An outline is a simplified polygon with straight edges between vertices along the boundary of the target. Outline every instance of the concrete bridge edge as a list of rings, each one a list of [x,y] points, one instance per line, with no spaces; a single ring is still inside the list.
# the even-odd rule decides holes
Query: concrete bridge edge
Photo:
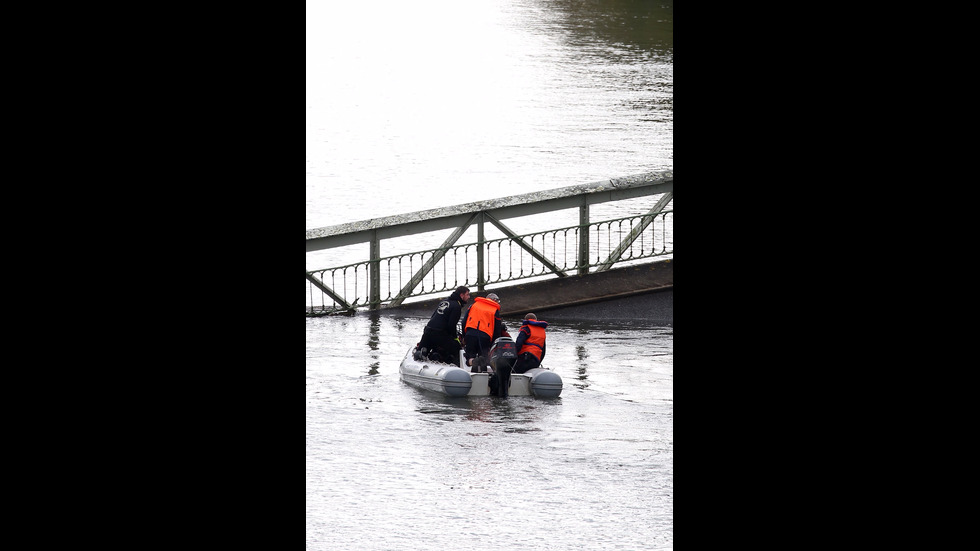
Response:
[[[648,323],[672,325],[673,259],[611,269],[604,272],[550,279],[536,282],[490,288],[482,292],[472,292],[473,296],[485,296],[491,292],[497,293],[501,300],[501,313],[505,320],[521,319],[527,312],[533,312],[541,319],[547,320],[549,316],[570,319],[607,319],[642,320]],[[382,309],[380,313],[422,317],[429,317],[444,296]]]

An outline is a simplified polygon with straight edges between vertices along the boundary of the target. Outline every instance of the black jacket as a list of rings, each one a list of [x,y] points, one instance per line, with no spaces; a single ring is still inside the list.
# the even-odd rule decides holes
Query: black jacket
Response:
[[[460,297],[458,292],[454,291],[448,298],[440,302],[436,310],[432,315],[425,329],[429,331],[436,331],[454,338],[458,335],[458,331],[457,327],[461,314],[464,302]]]

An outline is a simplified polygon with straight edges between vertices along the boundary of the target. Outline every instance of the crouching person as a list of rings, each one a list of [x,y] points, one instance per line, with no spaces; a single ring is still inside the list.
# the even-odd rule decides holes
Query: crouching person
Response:
[[[466,365],[471,367],[471,372],[486,372],[489,351],[494,340],[502,336],[509,336],[500,314],[500,300],[497,294],[489,293],[486,298],[476,297],[473,304],[468,310],[463,324],[464,332]]]
[[[470,298],[470,290],[464,286],[460,286],[448,297],[440,302],[424,329],[422,337],[416,347],[414,356],[417,361],[426,359],[458,365],[461,346],[457,329],[457,325],[461,315],[462,307]]]
[[[516,347],[518,351],[517,359],[513,368],[514,373],[524,373],[529,370],[539,367],[545,356],[546,350],[546,330],[548,323],[544,321],[538,321],[534,313],[529,313],[525,316],[516,341]]]

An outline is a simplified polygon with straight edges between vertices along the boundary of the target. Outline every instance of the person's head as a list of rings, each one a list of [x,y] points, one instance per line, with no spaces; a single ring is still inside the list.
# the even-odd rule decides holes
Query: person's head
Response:
[[[533,313],[529,313],[525,315],[524,319],[527,320],[535,320],[537,319],[535,314]]]
[[[470,296],[470,291],[468,287],[464,286],[460,286],[456,289],[455,294],[461,298],[464,302],[469,300]]]
[[[497,294],[493,293],[489,293],[486,298],[495,302],[499,304],[500,300]]]

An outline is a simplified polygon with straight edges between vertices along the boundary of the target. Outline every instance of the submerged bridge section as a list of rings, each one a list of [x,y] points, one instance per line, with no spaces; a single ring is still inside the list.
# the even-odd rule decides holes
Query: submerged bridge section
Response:
[[[502,316],[520,319],[528,312],[536,312],[540,319],[549,319],[557,313],[564,319],[618,319],[641,320],[667,326],[673,324],[672,301],[673,277],[673,260],[667,259],[611,269],[607,271],[512,285],[492,290],[500,295]],[[428,318],[446,296],[437,296],[430,299],[391,308],[401,314]],[[489,292],[474,292],[472,296],[484,296]]]
[[[655,261],[673,258],[672,171],[651,173],[430,210],[307,230],[307,253],[367,246],[356,261],[307,271],[307,316],[354,312],[358,309],[409,308],[412,303],[444,297],[461,284],[470,287],[476,296],[521,283],[524,297],[535,297],[532,304],[510,304],[515,308],[579,303],[672,287],[672,265]],[[440,245],[388,256],[381,256],[382,245],[407,238],[414,243],[423,243],[422,235],[448,230]],[[563,220],[561,211],[577,213],[572,224],[520,233],[510,228],[511,221]],[[609,207],[603,220],[593,221],[590,214],[601,205]],[[658,267],[637,268],[654,262]]]

